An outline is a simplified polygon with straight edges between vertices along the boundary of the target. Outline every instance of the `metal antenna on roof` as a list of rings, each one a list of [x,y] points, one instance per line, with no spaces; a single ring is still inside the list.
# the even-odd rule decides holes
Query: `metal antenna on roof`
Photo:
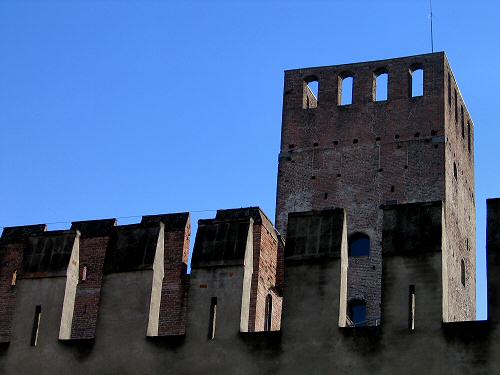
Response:
[[[433,37],[433,19],[432,4],[432,0],[429,0],[430,6],[430,30],[431,46],[431,50],[432,54],[434,52]]]

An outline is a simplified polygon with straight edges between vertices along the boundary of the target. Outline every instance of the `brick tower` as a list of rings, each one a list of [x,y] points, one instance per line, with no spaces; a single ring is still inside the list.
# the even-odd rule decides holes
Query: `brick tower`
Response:
[[[382,230],[384,207],[408,203],[442,201],[443,221],[442,255],[443,259],[443,321],[473,320],[476,314],[475,299],[475,215],[473,125],[445,54],[441,52],[429,54],[370,62],[285,71],[281,145],[279,161],[276,220],[277,228],[286,240],[288,213],[337,207],[346,209],[349,240],[348,313],[355,324],[377,325],[381,316]]]

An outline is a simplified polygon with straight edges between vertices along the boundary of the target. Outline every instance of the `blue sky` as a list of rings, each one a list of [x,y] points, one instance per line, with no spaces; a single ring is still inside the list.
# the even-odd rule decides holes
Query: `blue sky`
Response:
[[[48,228],[67,228],[70,220],[121,217],[120,223],[138,222],[137,215],[194,210],[193,220],[214,215],[213,209],[260,205],[270,217],[274,217],[277,165],[280,137],[283,73],[285,69],[382,59],[430,52],[428,1],[210,1],[5,1],[0,2],[0,226],[58,222]],[[484,267],[485,227],[485,198],[500,197],[497,150],[500,139],[497,108],[500,101],[500,57],[499,26],[500,2],[492,0],[479,2],[434,0],[435,51],[446,51],[475,124],[478,270],[478,318],[485,318],[486,286]]]

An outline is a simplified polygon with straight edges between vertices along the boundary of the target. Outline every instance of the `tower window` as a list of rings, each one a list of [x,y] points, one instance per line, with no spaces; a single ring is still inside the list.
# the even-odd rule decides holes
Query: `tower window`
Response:
[[[454,91],[454,107],[455,121],[457,124],[458,120],[458,94],[456,88]]]
[[[37,305],[35,309],[35,314],[33,324],[31,339],[31,346],[37,346],[39,333],[39,329],[41,320],[41,305]]]
[[[351,300],[348,305],[348,317],[350,321],[348,324],[355,327],[366,326],[367,320],[367,313],[366,302],[361,300]]]
[[[213,340],[215,338],[216,324],[217,303],[217,297],[212,297],[211,299],[210,312],[209,320],[208,337],[209,340]]]
[[[415,309],[416,305],[415,292],[415,285],[410,285],[409,288],[408,312],[408,328],[411,332],[415,330]]]
[[[15,270],[12,274],[11,282],[11,286],[13,287],[16,286],[17,280],[17,270]]]
[[[388,100],[388,74],[386,70],[381,70],[377,72],[376,71],[375,75],[373,83],[374,83],[374,101],[384,101]]]
[[[458,177],[458,174],[456,162],[455,161],[453,165],[454,171],[454,177],[456,181]]]
[[[448,103],[451,108],[451,106],[451,77],[449,72],[448,74]]]
[[[349,105],[353,103],[353,76],[349,74],[339,76],[339,80],[338,103],[340,105]]]
[[[83,266],[81,273],[81,281],[86,281],[87,277],[87,266]]]
[[[470,154],[471,150],[471,131],[470,122],[467,122],[467,137],[468,151]]]
[[[370,256],[370,237],[363,233],[358,232],[351,235],[349,241],[349,256],[357,257],[364,256]]]
[[[317,108],[319,97],[319,82],[316,77],[310,77],[304,80],[303,92],[303,109],[310,109]]]
[[[410,70],[410,96],[413,97],[419,97],[424,95],[424,71],[422,68],[418,67],[417,68]]]
[[[464,110],[462,105],[461,107],[461,124],[462,138],[466,137],[465,136],[465,125]]]
[[[272,329],[272,298],[271,294],[266,295],[265,312],[265,322],[264,331],[271,331]]]
[[[461,261],[461,282],[463,287],[465,287],[466,279],[465,262],[463,258]]]

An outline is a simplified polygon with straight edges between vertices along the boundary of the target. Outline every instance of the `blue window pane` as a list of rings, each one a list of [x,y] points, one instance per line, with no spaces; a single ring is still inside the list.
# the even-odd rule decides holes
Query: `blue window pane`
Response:
[[[357,326],[365,326],[366,324],[366,305],[364,304],[357,304],[353,306],[352,307],[352,319],[353,323]]]
[[[370,240],[368,236],[361,234],[356,234],[352,236],[349,248],[349,252],[350,256],[369,256],[370,252]]]

